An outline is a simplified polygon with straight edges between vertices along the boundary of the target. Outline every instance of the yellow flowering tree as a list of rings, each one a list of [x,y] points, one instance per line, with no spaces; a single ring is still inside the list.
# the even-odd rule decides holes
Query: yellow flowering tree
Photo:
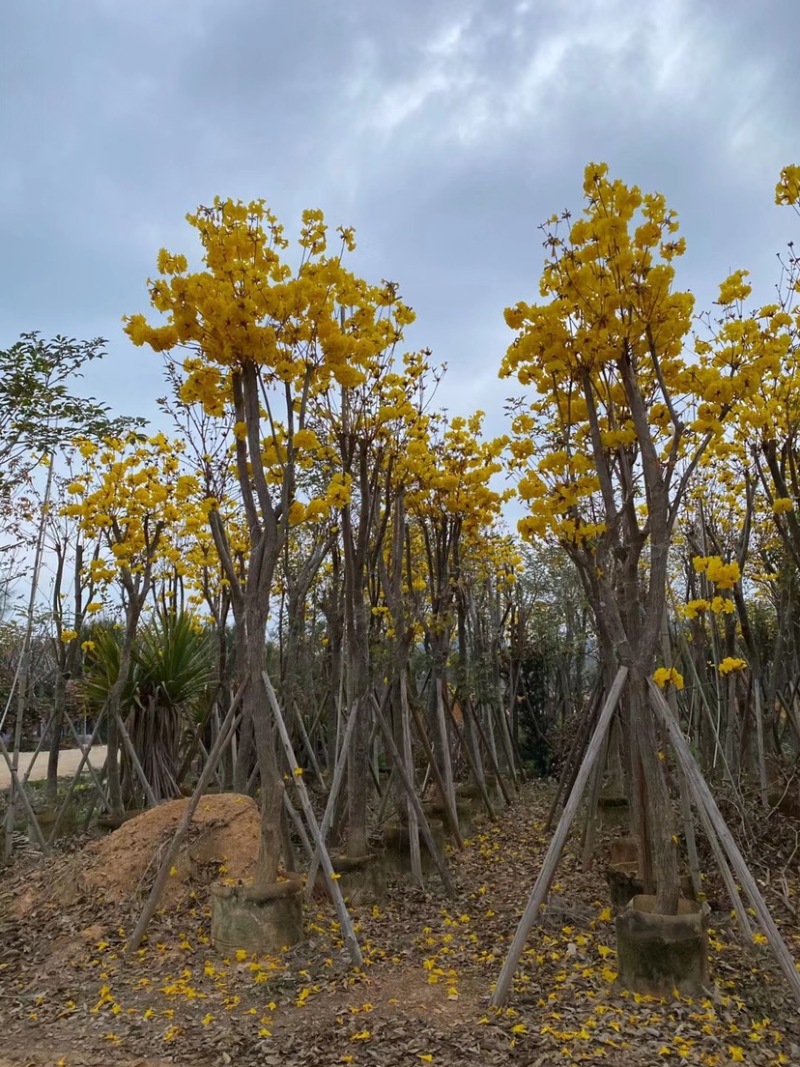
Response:
[[[524,537],[547,537],[559,543],[574,561],[595,616],[606,671],[622,662],[630,671],[626,694],[631,788],[646,885],[657,884],[657,910],[672,913],[677,905],[678,880],[669,801],[653,718],[647,707],[646,682],[653,674],[664,616],[670,540],[692,475],[739,397],[753,395],[758,383],[757,353],[764,347],[739,330],[728,310],[742,298],[742,273],[733,275],[720,287],[720,323],[713,343],[701,338],[691,345],[693,296],[674,287],[674,261],[685,251],[676,216],[663,197],[609,178],[607,166],[590,164],[584,178],[585,209],[580,217],[554,216],[544,224],[546,259],[540,285],[541,303],[519,303],[506,311],[506,322],[516,335],[500,371],[534,390],[534,399],[513,406],[512,464],[519,475],[519,492],[530,512],[519,524]]]
[[[748,443],[775,528],[795,566],[800,569],[800,466],[800,403],[797,396],[800,383],[800,309],[797,299],[800,288],[800,260],[790,244],[783,266],[783,274],[777,302],[761,307],[751,320],[762,331],[769,329],[775,334],[773,342],[777,358],[760,367],[759,387],[739,416],[739,430],[742,438]],[[791,206],[800,214],[800,167],[788,166],[783,170],[775,191],[776,203]]]
[[[393,522],[404,522],[394,503],[404,490],[402,461],[411,440],[415,440],[427,421],[417,401],[429,369],[426,353],[409,353],[398,359],[393,345],[376,355],[360,382],[355,379],[329,391],[325,408],[320,410],[320,434],[327,443],[327,454],[333,473],[326,500],[333,504],[332,493],[338,496],[337,514],[341,549],[341,601],[345,699],[348,715],[357,715],[348,758],[347,854],[354,858],[367,854],[369,765],[369,740],[372,722],[371,697],[373,678],[371,645],[378,623],[376,597],[379,566]]]
[[[353,231],[339,228],[337,248],[328,253],[328,230],[321,211],[304,211],[299,240],[299,263],[293,268],[283,257],[288,244],[283,228],[262,200],[246,203],[218,199],[186,218],[202,244],[202,269],[191,271],[187,258],[161,250],[158,259],[159,276],[149,284],[152,307],[166,318],[161,325],[152,325],[140,314],[127,319],[126,330],[133,343],[168,353],[180,346],[185,352],[181,400],[218,417],[232,416],[234,461],[248,544],[244,576],[236,560],[227,524],[216,506],[209,509],[209,523],[229,587],[237,634],[237,665],[247,737],[254,736],[261,782],[262,837],[257,879],[274,882],[280,857],[280,824],[283,788],[262,677],[266,662],[265,633],[275,570],[292,522],[297,520],[297,460],[315,441],[306,433],[310,408],[336,383],[347,388],[364,382],[375,358],[396,343],[412,316],[399,299],[394,285],[370,285],[345,268],[343,259],[354,247]]]
[[[467,598],[462,564],[472,545],[486,546],[485,536],[499,518],[505,494],[492,486],[492,478],[502,470],[501,456],[506,438],[486,440],[482,437],[484,413],[480,410],[469,417],[437,418],[428,433],[410,442],[403,462],[408,470],[407,511],[420,536],[421,574],[424,578],[426,599],[421,604],[425,640],[431,659],[430,716],[434,728],[435,750],[442,765],[444,784],[451,803],[455,807],[454,781],[449,751],[447,671],[453,633],[457,631],[462,669],[459,695],[465,707],[469,656],[466,635]],[[477,763],[477,750],[472,754]]]
[[[125,619],[116,675],[107,694],[106,709],[108,724],[108,778],[111,803],[118,813],[123,806],[118,759],[121,729],[120,702],[130,675],[133,647],[139,621],[152,586],[156,564],[168,552],[170,529],[174,529],[197,485],[191,475],[180,475],[180,447],[160,433],[150,437],[132,433],[123,438],[108,437],[98,444],[89,440],[78,442],[85,468],[66,489],[74,501],[63,506],[63,515],[77,519],[84,538],[99,540],[105,548],[86,563],[89,578],[99,588],[118,581],[125,606]]]

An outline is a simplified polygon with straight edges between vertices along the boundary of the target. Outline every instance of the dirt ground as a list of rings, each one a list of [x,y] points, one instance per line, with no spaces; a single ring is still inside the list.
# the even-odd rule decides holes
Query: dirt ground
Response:
[[[59,755],[59,776],[73,776],[78,768],[83,754],[80,749],[63,749]],[[48,752],[39,752],[36,757],[29,778],[31,782],[45,779],[47,775]],[[105,761],[107,750],[105,746],[92,746],[89,759],[95,769],[101,769]],[[0,759],[0,790],[7,788],[11,783],[11,775],[5,760]],[[33,752],[21,752],[19,759],[19,774],[22,778],[31,764]]]
[[[616,983],[615,933],[603,871],[609,840],[603,836],[598,861],[590,872],[580,868],[578,835],[570,841],[539,928],[531,933],[507,1008],[491,1009],[488,1000],[549,841],[543,822],[550,798],[549,787],[531,783],[497,824],[480,823],[461,853],[450,855],[458,895],[448,900],[433,882],[423,891],[400,880],[391,884],[386,901],[352,909],[365,964],[360,970],[351,967],[332,905],[317,898],[306,910],[305,940],[290,951],[272,957],[220,956],[210,944],[208,886],[190,869],[181,878],[182,891],[158,915],[141,950],[127,957],[124,947],[152,878],[133,864],[124,878],[120,869],[126,851],[140,849],[146,834],[104,842],[106,866],[98,861],[99,848],[42,862],[32,855],[22,859],[0,880],[0,1067],[77,1067],[189,1065],[279,1065],[284,1067],[381,1064],[392,1067],[505,1063],[540,1067],[589,1063],[606,1067],[800,1065],[800,1015],[764,943],[742,946],[717,878],[709,874],[711,982],[702,995],[663,1000],[626,993]],[[796,959],[800,950],[800,931],[795,913],[796,879],[781,884],[780,894],[764,879],[772,910]],[[79,876],[107,870],[107,884]],[[164,840],[166,822],[152,838],[155,852]]]

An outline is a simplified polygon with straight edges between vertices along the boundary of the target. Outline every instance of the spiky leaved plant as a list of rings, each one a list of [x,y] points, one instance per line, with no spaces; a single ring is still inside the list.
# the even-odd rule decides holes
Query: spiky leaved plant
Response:
[[[214,650],[210,635],[188,612],[155,616],[138,634],[134,650],[131,677],[122,699],[126,728],[137,756],[157,801],[180,796],[178,777],[181,741],[186,722],[195,716],[211,686],[214,672]],[[85,689],[89,701],[99,709],[104,704],[109,690],[117,676],[120,649],[118,629],[99,626],[92,638],[93,646],[87,656]],[[138,780],[127,755],[123,751],[123,777],[126,796],[130,798],[138,789]]]

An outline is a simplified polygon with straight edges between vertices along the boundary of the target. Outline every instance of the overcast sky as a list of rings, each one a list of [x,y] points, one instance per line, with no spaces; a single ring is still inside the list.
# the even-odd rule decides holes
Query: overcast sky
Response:
[[[765,299],[777,277],[776,253],[800,231],[800,219],[772,203],[780,166],[800,160],[800,13],[795,0],[394,0],[2,0],[0,27],[0,347],[9,346],[23,330],[109,338],[109,356],[102,368],[92,367],[86,386],[124,413],[154,415],[153,398],[163,391],[159,356],[130,346],[121,333],[121,315],[147,309],[145,282],[161,246],[177,252],[191,247],[184,214],[217,195],[246,199],[263,196],[291,232],[303,207],[322,207],[330,223],[356,226],[359,245],[353,267],[370,279],[395,279],[419,316],[410,343],[429,346],[450,368],[439,398],[453,413],[485,408],[500,431],[502,400],[514,387],[495,378],[510,335],[501,318],[504,306],[535,297],[543,254],[538,223],[563,207],[579,209],[584,164],[605,159],[613,175],[663,193],[679,213],[689,248],[678,278],[706,304],[728,271],[747,266]]]

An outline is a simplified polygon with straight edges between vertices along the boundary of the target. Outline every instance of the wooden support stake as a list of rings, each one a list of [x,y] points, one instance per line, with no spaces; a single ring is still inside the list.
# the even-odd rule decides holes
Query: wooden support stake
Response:
[[[464,728],[458,724],[456,717],[450,703],[446,701],[446,707],[448,711],[453,728],[459,740],[471,772],[472,777],[478,788],[485,808],[491,821],[496,821],[496,816],[485,784],[485,780],[480,771],[466,738]],[[474,708],[467,711],[468,699],[464,703],[464,714],[470,716],[472,721],[475,715]],[[499,769],[496,770],[498,782],[502,781],[499,774]]]
[[[652,702],[665,729],[669,735],[679,761],[683,769],[701,815],[704,809],[726,853],[735,874],[751,902],[778,963],[785,976],[796,999],[800,1005],[800,978],[793,958],[774,923],[765,901],[720,811],[683,735],[681,730],[659,688],[653,681],[648,680]]]
[[[377,701],[373,695],[372,700],[378,722],[381,728],[387,748],[410,802],[414,809],[422,836],[439,873],[448,896],[455,897],[455,888],[444,856],[437,846],[430,829],[429,824],[413,785],[407,774],[403,759],[396,746],[391,729]]]
[[[7,747],[0,737],[0,752],[4,757],[11,776],[12,788],[9,794],[9,814],[12,818],[10,823],[13,828],[13,807],[11,802],[14,796],[18,795],[22,801],[29,819],[29,824],[32,828],[38,844],[46,856],[49,852],[49,848],[27,795],[21,784],[18,776],[17,769],[9,755]],[[5,847],[9,848],[10,842],[10,833]]]
[[[501,971],[490,1002],[492,1006],[498,1007],[504,1005],[530,930],[539,917],[539,910],[546,897],[573,820],[582,800],[586,785],[603,746],[610,724],[623,690],[629,670],[624,666],[619,668],[580,768],[573,787],[558,824]]]
[[[89,763],[89,755],[98,733],[102,719],[106,710],[105,705],[96,718],[94,727],[87,746],[81,746],[82,754],[81,759],[69,785],[66,795],[59,809],[50,834],[50,840],[54,841],[62,824],[63,818],[68,808],[70,801],[79,782],[84,766]]]
[[[458,823],[457,810],[453,808],[434,754],[418,710],[412,701],[408,701],[408,706],[410,711],[432,775],[444,804],[444,811],[454,842],[460,851],[464,846]],[[425,787],[423,783],[422,795]],[[412,791],[416,797],[416,792]]]
[[[189,802],[168,849],[165,854],[151,890],[130,940],[125,950],[126,954],[131,954],[138,950],[140,944],[159,902],[170,871],[181,844],[188,830],[195,811],[204,792],[214,774],[215,770],[223,751],[234,731],[239,717],[238,708],[245,690],[242,686],[232,702]]]
[[[299,837],[308,858],[312,860],[315,854],[302,820],[286,790],[284,790],[283,797],[283,801],[284,807],[292,822]]]
[[[336,758],[332,782],[319,832],[319,840],[324,845],[334,819],[338,798],[346,767],[349,748],[352,735],[356,720],[356,709],[352,708],[348,720],[342,744]],[[314,851],[311,860],[307,880],[305,897],[307,901],[311,901],[321,856],[321,852],[318,846]]]
[[[363,967],[363,958],[357,938],[331,863],[330,857],[321,836],[319,828],[302,775],[295,775],[295,784],[308,827],[316,844],[326,881],[352,962],[357,967]],[[289,764],[293,768],[298,766],[296,758],[281,710],[267,671],[262,671],[262,677],[267,695]]]
[[[598,816],[598,808],[608,756],[611,731],[608,731],[593,771],[586,814],[586,819],[583,843],[582,860],[582,869],[586,872],[590,870],[593,862]]]
[[[117,710],[114,714],[119,727],[124,746],[126,748],[134,768],[142,784],[148,804],[152,807],[156,807],[158,802],[144,771],[124,723],[122,716]]]
[[[410,723],[410,717],[406,674],[403,670],[399,679],[402,724],[403,756],[407,774],[414,788],[414,767]],[[424,881],[422,869],[419,836],[419,824],[416,811],[409,797],[406,797],[412,880],[419,888],[424,888]],[[391,785],[391,779],[387,789],[387,796]],[[393,766],[392,773],[397,773]]]
[[[296,721],[298,725],[303,743],[320,787],[324,790],[325,786],[325,782],[313,747],[303,721],[302,714],[297,704],[293,702],[293,709]]]
[[[584,715],[568,752],[547,817],[545,824],[545,832],[550,832],[563,791],[567,796],[571,793],[577,773],[580,767],[587,740],[595,724],[602,694],[602,684],[599,680],[595,686],[592,693],[589,706]]]

